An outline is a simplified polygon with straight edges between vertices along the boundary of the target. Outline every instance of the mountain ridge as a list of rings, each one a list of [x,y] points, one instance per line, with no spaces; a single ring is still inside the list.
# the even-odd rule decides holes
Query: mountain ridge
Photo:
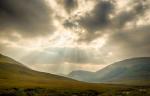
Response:
[[[92,75],[91,76],[90,78],[85,78],[83,77],[87,77],[89,72],[87,72],[86,76],[84,75],[85,76],[79,75],[81,76],[75,76],[79,78],[75,78],[73,75],[71,78],[78,80],[89,82],[100,83],[120,83],[122,82],[123,84],[127,84],[129,80],[130,81],[139,81],[137,80],[146,81],[150,81],[150,57],[138,57],[136,58],[126,59],[118,62],[112,63],[114,64],[109,65],[102,69],[97,71]],[[121,81],[127,81],[126,83],[124,82],[124,83]],[[78,75],[76,74],[74,73],[74,75]],[[68,76],[70,76],[69,74]],[[150,82],[149,83],[150,85]]]

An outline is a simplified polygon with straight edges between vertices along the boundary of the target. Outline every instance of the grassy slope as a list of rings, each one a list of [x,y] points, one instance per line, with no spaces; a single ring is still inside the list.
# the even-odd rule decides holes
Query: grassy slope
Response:
[[[32,70],[26,67],[12,59],[8,57],[1,55],[0,56],[0,88],[34,88],[41,87],[39,88],[57,89],[77,89],[84,90],[89,89],[102,90],[117,89],[121,87],[122,88],[126,88],[127,86],[122,87],[122,86],[117,85],[101,84],[97,84],[87,83],[81,82],[66,78],[66,77],[59,76],[47,73],[40,72]]]
[[[57,87],[61,86],[60,87],[67,82],[69,83],[76,82],[78,82],[61,76],[59,76],[55,75],[41,72],[35,71],[28,68],[15,61],[12,59],[1,55],[0,58],[0,87],[30,87],[38,86],[39,87],[46,86],[44,87],[48,86],[55,87],[55,86]]]
[[[118,85],[106,84],[86,83],[77,81],[60,76],[55,75],[41,72],[35,71],[28,68],[24,66],[10,58],[1,56],[0,57],[0,96],[74,96],[74,95],[75,93],[79,95],[75,95],[76,96],[99,96],[99,95],[91,95],[98,92],[98,94],[100,94],[100,96],[125,96],[127,95],[123,95],[127,92],[130,92],[130,94],[136,94],[134,95],[128,95],[128,96],[149,96],[149,87],[140,87],[140,88],[133,86]],[[143,94],[143,93],[138,90],[141,89],[146,90],[144,94],[146,94],[144,95]],[[27,95],[27,94],[31,94],[32,95]],[[89,91],[92,90],[94,91]],[[3,61],[2,59],[3,57]]]
[[[127,86],[122,87],[118,85],[101,84],[97,84],[87,83],[77,81],[63,77],[51,74],[39,72],[31,70],[27,68],[25,68],[19,65],[15,65],[2,63],[0,65],[0,88],[36,88],[36,87],[52,89],[77,89],[84,90],[88,89],[103,90],[107,90],[116,88],[117,90],[118,88],[121,89],[119,87],[123,88],[123,89],[127,87]]]

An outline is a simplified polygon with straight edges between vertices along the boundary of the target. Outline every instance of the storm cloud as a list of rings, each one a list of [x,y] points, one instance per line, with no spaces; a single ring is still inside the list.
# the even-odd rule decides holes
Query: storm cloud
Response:
[[[54,28],[53,23],[52,25],[52,20],[51,18],[52,12],[51,8],[47,5],[45,0],[0,0],[0,34],[2,34],[2,33],[7,35],[11,35],[11,33],[18,32],[16,33],[24,37],[33,37],[37,36],[46,35],[53,32]]]
[[[64,0],[64,6],[67,12],[69,12],[69,13],[73,10],[78,6],[78,2],[77,1],[79,0]]]
[[[84,15],[83,16],[79,16],[79,18],[75,19],[77,18],[73,17],[68,19],[64,22],[64,26],[67,28],[73,28],[73,27],[77,28],[77,22],[79,28],[83,28],[83,30],[85,30],[84,34],[80,35],[79,42],[90,42],[100,37],[101,37],[106,34],[110,34],[113,32],[114,34],[116,30],[121,30],[125,28],[126,30],[126,24],[131,23],[135,23],[135,24],[143,17],[144,17],[147,12],[148,12],[150,4],[149,0],[134,0],[128,3],[128,10],[124,9],[119,9],[117,3],[119,1],[111,0],[99,0],[101,1],[97,1],[95,6],[92,11],[88,12]],[[134,24],[131,26],[135,26]]]
[[[118,13],[120,14],[118,14],[114,17],[112,21],[116,23],[113,25],[119,28],[120,28],[124,27],[128,22],[136,22],[142,15],[143,17],[145,13],[145,11],[146,13],[149,8],[149,4],[147,0],[143,0],[137,1],[139,0],[132,0],[134,1],[130,3],[130,10],[124,10],[120,12]]]
[[[110,19],[109,15],[113,12],[114,6],[112,2],[110,1],[101,1],[97,3],[95,7],[92,11],[93,12],[87,13],[88,14],[84,17],[80,17],[82,18],[77,22],[79,22],[79,26],[80,25],[84,28],[89,32],[94,32],[98,30],[103,29],[111,23],[110,20]]]

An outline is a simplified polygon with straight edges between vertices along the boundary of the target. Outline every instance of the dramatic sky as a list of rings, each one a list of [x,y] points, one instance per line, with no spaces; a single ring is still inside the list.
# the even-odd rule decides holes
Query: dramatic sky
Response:
[[[66,74],[73,70],[84,70],[95,71],[102,68],[111,63],[125,59],[129,58],[138,57],[145,57],[150,56],[150,0],[0,0],[0,53],[11,57],[34,69],[47,72],[59,74]]]

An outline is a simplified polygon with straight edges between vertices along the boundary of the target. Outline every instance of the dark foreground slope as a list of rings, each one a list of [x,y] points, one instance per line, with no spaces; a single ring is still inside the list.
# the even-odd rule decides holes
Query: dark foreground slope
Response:
[[[125,60],[118,62],[117,62],[106,67],[105,68],[94,73],[92,72],[84,72],[84,73],[83,77],[82,74],[78,75],[79,73],[79,71],[74,72],[70,74],[69,73],[69,77],[79,80],[90,82],[113,83],[126,84],[143,85],[150,85],[150,57],[142,57],[140,58],[134,58]],[[89,77],[90,78],[85,78],[85,77]],[[79,78],[76,78],[77,77]]]

